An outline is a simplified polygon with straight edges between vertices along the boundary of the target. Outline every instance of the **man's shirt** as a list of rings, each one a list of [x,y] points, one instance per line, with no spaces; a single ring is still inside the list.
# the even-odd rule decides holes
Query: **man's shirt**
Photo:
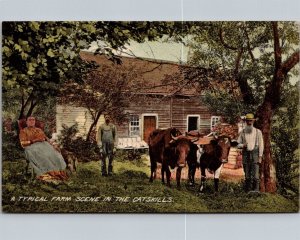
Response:
[[[262,132],[258,129],[254,127],[251,133],[246,133],[245,130],[242,131],[239,136],[238,141],[239,144],[247,145],[247,151],[251,151],[254,150],[255,146],[257,146],[259,151],[259,157],[262,157],[264,148],[264,144],[262,134]]]

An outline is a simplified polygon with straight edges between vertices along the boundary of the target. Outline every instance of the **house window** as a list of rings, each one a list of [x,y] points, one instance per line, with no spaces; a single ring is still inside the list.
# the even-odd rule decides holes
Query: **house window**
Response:
[[[200,115],[188,115],[187,118],[187,130],[188,132],[194,130],[199,130],[200,124]]]
[[[212,116],[211,119],[211,131],[213,131],[215,126],[220,122],[221,117],[219,116]]]
[[[139,116],[135,115],[134,116],[130,116],[129,131],[129,135],[130,137],[135,136],[140,136],[140,125]]]

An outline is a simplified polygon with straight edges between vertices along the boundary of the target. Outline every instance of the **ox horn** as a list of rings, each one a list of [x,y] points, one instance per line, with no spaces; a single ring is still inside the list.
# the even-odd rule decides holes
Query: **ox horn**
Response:
[[[213,135],[214,133],[215,132],[210,132],[209,134],[204,137],[209,137]]]
[[[175,137],[171,134],[172,139],[176,141],[177,139],[178,141],[178,137]]]

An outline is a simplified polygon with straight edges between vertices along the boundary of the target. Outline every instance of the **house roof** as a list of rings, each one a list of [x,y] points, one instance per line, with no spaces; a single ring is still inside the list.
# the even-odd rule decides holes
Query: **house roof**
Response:
[[[121,63],[122,67],[128,67],[128,69],[133,69],[137,70],[138,74],[137,78],[145,83],[143,88],[137,94],[157,95],[170,96],[176,95],[187,96],[193,96],[198,95],[196,88],[193,84],[188,84],[184,80],[184,76],[181,70],[184,65],[172,62],[151,59],[120,56]],[[101,66],[115,66],[116,70],[120,67],[120,65],[112,61],[105,55],[96,55],[92,52],[82,51],[80,54],[81,58],[87,61],[92,61],[96,62],[101,69]]]

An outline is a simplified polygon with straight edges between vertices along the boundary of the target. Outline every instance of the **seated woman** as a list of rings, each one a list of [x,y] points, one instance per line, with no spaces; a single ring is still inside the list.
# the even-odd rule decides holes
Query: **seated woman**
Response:
[[[22,146],[25,150],[25,155],[28,160],[30,165],[33,169],[37,177],[37,179],[48,182],[57,182],[57,180],[61,181],[69,179],[65,171],[66,167],[66,164],[61,154],[53,148],[53,147],[48,141],[48,139],[43,131],[39,128],[35,127],[36,122],[34,117],[30,116],[26,120],[27,127],[20,130],[19,138]]]

